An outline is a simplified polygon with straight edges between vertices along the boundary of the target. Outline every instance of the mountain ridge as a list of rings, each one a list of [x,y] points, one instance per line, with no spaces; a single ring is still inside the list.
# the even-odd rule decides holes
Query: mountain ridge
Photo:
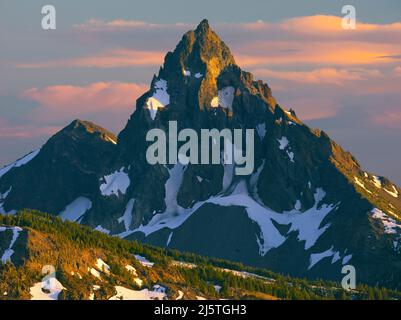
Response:
[[[269,86],[238,67],[229,49],[204,19],[196,29],[185,34],[173,52],[168,52],[158,75],[154,75],[149,91],[137,99],[136,108],[116,141],[114,135],[95,125],[80,121],[71,123],[73,135],[65,135],[69,127],[52,137],[33,159],[20,166],[14,166],[0,177],[0,209],[3,213],[28,208],[59,214],[107,233],[166,247],[216,256],[301,277],[339,280],[343,264],[351,263],[356,266],[361,281],[395,287],[400,284],[401,254],[401,189],[389,180],[364,171],[351,153],[345,151],[323,131],[309,128],[298,118],[293,110],[288,111],[277,103]],[[255,129],[255,169],[250,176],[234,176],[234,166],[222,163],[217,165],[150,165],[146,159],[146,133],[154,127],[168,132],[168,121],[177,121],[178,129],[191,128],[198,132],[202,129]]]

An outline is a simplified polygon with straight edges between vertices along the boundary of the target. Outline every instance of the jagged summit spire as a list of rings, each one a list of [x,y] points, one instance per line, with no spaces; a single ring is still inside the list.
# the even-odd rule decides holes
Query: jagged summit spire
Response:
[[[206,19],[203,19],[199,24],[195,30],[195,33],[202,33],[202,32],[204,33],[210,30],[211,30],[209,23],[210,22]]]
[[[170,103],[183,107],[189,104],[193,103],[193,109],[202,109],[206,106],[210,106],[211,101],[217,94],[217,78],[222,71],[229,66],[236,65],[235,60],[229,48],[212,29],[209,24],[208,20],[204,19],[200,23],[195,30],[191,30],[185,33],[173,52],[169,52],[166,56],[163,66],[158,74],[157,79],[163,79],[167,81],[167,91],[170,95]],[[188,93],[193,96],[192,102],[188,102],[183,93],[183,88],[194,92]]]

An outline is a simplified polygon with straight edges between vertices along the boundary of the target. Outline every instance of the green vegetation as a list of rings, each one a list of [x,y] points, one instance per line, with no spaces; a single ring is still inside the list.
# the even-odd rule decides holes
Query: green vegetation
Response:
[[[30,299],[29,289],[42,278],[41,270],[44,265],[54,265],[57,272],[57,278],[65,287],[58,299],[87,299],[91,296],[96,299],[107,299],[116,294],[115,286],[121,286],[135,290],[141,289],[134,277],[140,278],[143,282],[142,288],[149,288],[158,283],[167,288],[167,294],[170,299],[176,298],[180,289],[184,294],[184,299],[194,299],[198,296],[214,299],[383,299],[401,299],[401,293],[379,288],[360,286],[353,292],[345,292],[338,283],[323,281],[311,281],[287,277],[267,270],[248,267],[238,263],[160,248],[112,237],[75,223],[63,222],[60,218],[34,211],[24,210],[13,216],[0,216],[0,225],[18,226],[28,231],[26,246],[27,250],[16,251],[14,255],[25,254],[19,266],[8,263],[4,265],[0,264],[0,299]],[[90,274],[89,269],[94,267],[99,257],[110,266],[110,273],[101,272],[101,280]],[[155,263],[154,267],[150,268],[142,265],[134,258],[138,254]],[[128,265],[133,266],[137,273],[135,277],[124,267]],[[100,286],[98,290],[93,290],[94,285]],[[214,287],[219,285],[219,291]]]

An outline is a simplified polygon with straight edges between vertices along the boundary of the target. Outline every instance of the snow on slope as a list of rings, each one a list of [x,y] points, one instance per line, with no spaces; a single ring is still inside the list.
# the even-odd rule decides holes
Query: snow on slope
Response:
[[[401,229],[401,224],[399,223],[394,219],[390,217],[382,211],[376,208],[375,207],[371,213],[373,218],[377,219],[381,221],[384,227],[385,233],[390,234],[397,234],[397,227],[399,232]]]
[[[40,150],[40,149],[37,150],[32,152],[20,159],[11,164],[4,167],[0,169],[0,178],[13,168],[20,167],[28,163],[29,162],[39,154]]]
[[[385,188],[384,189],[385,193],[386,192],[395,198],[398,198],[398,194],[399,196],[397,189],[396,190],[395,186],[392,186],[393,191],[392,189],[392,191]]]
[[[279,142],[279,149],[285,151],[286,151],[287,154],[291,162],[294,162],[294,154],[291,150],[290,146],[289,145],[289,140],[287,139],[288,138],[284,136],[281,138],[276,140]]]
[[[17,212],[14,210],[9,211],[11,212],[6,212],[3,206],[4,204],[4,202],[11,191],[12,189],[12,187],[10,187],[6,192],[2,194],[0,192],[0,214],[4,214],[5,215],[10,214],[14,214]]]
[[[355,183],[365,190],[366,191],[371,194],[372,192],[367,189],[364,184],[358,177],[354,177],[354,179]]]
[[[120,223],[124,223],[125,230],[128,231],[132,221],[132,216],[135,199],[132,199],[128,201],[124,214],[117,220]]]
[[[263,140],[267,132],[266,128],[266,124],[264,123],[262,123],[256,126],[256,130],[261,140]]]
[[[115,286],[115,288],[117,292],[117,294],[109,299],[110,300],[162,300],[166,298],[166,294],[157,290],[153,290],[151,291],[147,289],[139,290],[141,291],[128,289],[120,286]]]
[[[66,207],[59,215],[63,221],[79,221],[90,208],[91,210],[92,204],[92,203],[88,198],[84,197],[80,197],[78,198],[68,205]]]
[[[107,274],[111,273],[110,272],[110,266],[103,261],[102,259],[98,258],[96,261],[96,267],[101,271]]]
[[[124,167],[121,168],[121,169],[114,172],[102,178],[101,181],[105,181],[100,185],[100,190],[102,195],[105,196],[109,196],[114,195],[119,196],[120,193],[125,194],[130,184],[130,180],[128,174],[124,171]]]
[[[382,186],[382,184],[380,178],[381,177],[376,176],[373,176],[373,184],[377,187],[375,188],[379,188],[379,190]]]
[[[52,276],[48,278],[48,279],[41,282],[37,283],[32,287],[30,289],[30,293],[32,297],[31,300],[58,300],[58,297],[62,290],[66,290],[65,289],[61,283],[53,276]]]
[[[5,250],[1,258],[1,262],[5,264],[8,260],[9,261],[11,262],[11,258],[14,253],[14,251],[12,248],[17,240],[19,236],[19,234],[22,230],[22,229],[18,227],[14,227],[10,228],[0,227],[0,232],[3,232],[11,229],[13,232],[13,236],[11,241],[10,242],[9,248]]]
[[[167,81],[162,79],[159,80],[154,83],[154,89],[155,91],[152,97],[149,97],[146,102],[146,106],[145,106],[149,111],[150,115],[153,121],[155,119],[157,112],[159,108],[163,108],[169,104],[170,102],[170,97],[168,93],[167,92]]]
[[[221,107],[229,110],[232,111],[232,105],[234,98],[234,94],[235,90],[234,87],[230,86],[222,89],[218,91],[218,96],[213,98],[211,102],[211,107],[212,107],[216,108],[220,106]]]
[[[135,255],[135,257],[139,262],[141,264],[144,266],[151,268],[153,267],[154,263],[149,261],[149,260],[144,257],[139,255]]]
[[[173,215],[169,211],[169,214],[161,214],[155,215],[151,221],[145,226],[142,225],[136,229],[118,235],[121,237],[125,237],[134,232],[142,232],[147,236],[161,229],[166,228],[175,229],[182,225],[191,215],[205,203],[211,203],[222,206],[237,206],[245,208],[250,219],[259,225],[261,232],[257,240],[259,247],[261,256],[264,256],[270,249],[280,247],[286,240],[287,236],[280,233],[275,226],[273,221],[283,225],[291,225],[289,232],[293,231],[298,232],[298,241],[305,241],[305,250],[311,248],[330,225],[331,224],[322,225],[323,220],[335,207],[334,205],[320,204],[325,196],[325,192],[321,189],[317,189],[315,193],[315,205],[303,213],[295,209],[289,212],[278,213],[262,205],[250,196],[246,190],[244,183],[239,183],[231,194],[212,197],[205,201],[197,203],[190,209],[184,209],[176,210]],[[174,185],[177,189],[181,183]]]

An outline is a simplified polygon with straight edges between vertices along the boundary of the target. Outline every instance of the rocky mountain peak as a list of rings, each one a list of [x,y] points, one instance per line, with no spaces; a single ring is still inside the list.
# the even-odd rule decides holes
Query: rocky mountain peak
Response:
[[[103,140],[111,143],[116,144],[117,140],[116,136],[111,132],[92,122],[78,119],[76,119],[67,126],[62,130],[61,129],[60,134],[65,134],[70,136],[81,137],[88,135],[97,137]]]

